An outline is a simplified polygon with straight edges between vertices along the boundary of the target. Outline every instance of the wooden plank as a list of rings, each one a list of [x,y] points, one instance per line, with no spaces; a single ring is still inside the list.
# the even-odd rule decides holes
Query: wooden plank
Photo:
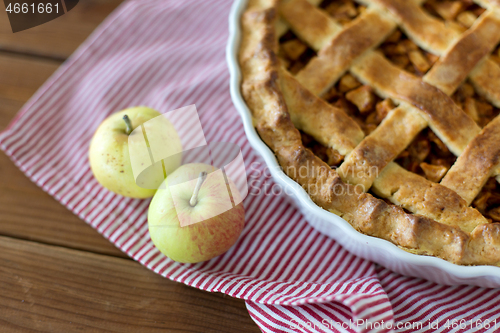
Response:
[[[33,28],[15,33],[12,32],[6,11],[0,11],[0,50],[6,50],[23,53],[46,56],[61,59],[67,58],[88,36],[123,0],[83,0],[78,3],[74,9],[54,20]]]
[[[0,52],[0,131],[5,128],[23,105],[52,74],[57,69],[61,63],[60,61],[45,60],[34,57],[22,56],[4,53]]]
[[[12,239],[0,236],[0,300],[0,326],[3,330],[19,332],[37,331],[58,332],[90,331],[95,332],[111,331],[122,332],[171,332],[175,331],[192,332],[259,332],[257,326],[252,322],[242,301],[220,294],[208,293],[170,281],[145,269],[135,262],[123,259]]]

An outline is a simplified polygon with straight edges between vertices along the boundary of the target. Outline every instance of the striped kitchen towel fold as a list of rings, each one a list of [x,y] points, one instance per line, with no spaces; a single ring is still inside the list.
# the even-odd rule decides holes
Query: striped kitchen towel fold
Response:
[[[221,292],[246,300],[250,315],[264,332],[496,332],[500,326],[500,290],[461,286],[442,286],[423,280],[398,275],[349,253],[332,240],[312,228],[298,211],[281,196],[269,176],[261,159],[254,153],[245,137],[242,124],[229,96],[228,75],[225,60],[225,46],[228,35],[227,19],[231,0],[200,1],[196,0],[142,0],[125,2],[112,14],[30,100],[0,137],[0,147],[28,177],[135,260],[163,276],[204,290]],[[241,146],[248,174],[249,195],[245,200],[246,226],[237,244],[227,253],[210,261],[198,264],[181,264],[171,261],[154,248],[148,233],[146,216],[149,200],[136,200],[118,196],[104,189],[95,181],[90,170],[87,153],[90,139],[100,122],[113,112],[130,106],[145,105],[165,112],[192,104],[197,105],[207,142],[229,141]]]

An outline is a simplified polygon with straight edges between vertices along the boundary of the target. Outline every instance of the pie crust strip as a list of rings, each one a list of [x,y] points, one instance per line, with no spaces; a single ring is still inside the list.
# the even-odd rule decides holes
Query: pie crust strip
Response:
[[[378,5],[386,9],[393,15],[395,20],[404,31],[408,37],[412,39],[417,45],[427,51],[438,55],[443,53],[453,42],[459,38],[461,34],[454,29],[447,26],[441,21],[425,12],[418,2],[403,0],[366,0],[362,2]]]
[[[352,151],[361,141],[364,137],[364,133],[356,122],[351,118],[342,110],[333,106],[315,95],[306,89],[289,73],[283,69],[280,72],[280,86],[292,121],[295,127],[314,137],[315,140],[327,147],[335,149],[341,154],[345,155]]]
[[[471,72],[469,77],[476,90],[495,106],[500,109],[500,65],[489,59],[486,59]]]
[[[480,61],[482,59],[493,51],[495,47],[500,41],[500,13],[496,11],[486,11],[469,30],[464,33],[461,37],[436,63],[425,76],[422,80],[438,88],[447,94],[451,96],[461,83],[466,79],[469,74]],[[495,92],[500,93],[500,88]],[[484,84],[479,85],[484,87]]]
[[[464,112],[455,104],[451,98],[438,89],[426,83],[419,78],[414,76],[395,66],[379,53],[374,51],[369,51],[356,60],[350,70],[358,79],[374,88],[378,94],[386,98],[389,97],[400,102],[406,102],[414,106],[428,122],[429,126],[440,139],[445,143],[452,153],[458,156],[472,139],[480,132],[479,126]]]
[[[380,44],[396,28],[396,24],[385,16],[382,12],[378,12],[372,9],[368,9],[352,22],[343,30],[337,34],[330,40],[326,39],[318,55],[309,62],[304,69],[297,74],[298,81],[308,89],[318,95],[325,93],[350,67],[353,61],[367,50],[374,48]],[[292,22],[291,17],[284,17]]]
[[[468,207],[468,203],[455,192],[446,187],[428,180],[418,175],[406,170],[392,161],[381,173],[373,183],[373,189],[374,193],[381,197],[389,199],[392,202],[416,214],[420,214],[444,224],[452,225],[456,225],[465,232],[470,233],[477,225],[488,223],[487,219],[479,212],[472,207]]]
[[[276,22],[276,34],[278,38],[284,35],[290,28],[289,24],[281,17],[279,17]],[[307,0],[310,4],[314,6],[318,6],[322,1],[323,0]],[[282,1],[282,3],[286,3],[286,1]],[[296,0],[289,0],[290,2]]]
[[[500,116],[498,116],[488,124],[471,142],[442,180],[441,184],[452,190],[461,196],[469,205],[479,193],[490,177],[493,176],[496,168],[500,162]]]
[[[342,31],[343,27],[333,19],[324,11],[318,8],[306,0],[292,0],[286,1],[280,6],[280,11],[282,16],[287,22],[293,32],[300,38],[311,46],[315,51],[319,50],[337,34]],[[307,12],[307,16],[303,14]]]
[[[404,103],[389,112],[380,125],[369,135],[348,155],[337,171],[343,180],[355,185],[357,184],[362,185],[366,193],[370,188],[374,180],[386,166],[390,162],[396,158],[413,140],[416,135],[427,126],[427,122],[416,112],[408,104]]]

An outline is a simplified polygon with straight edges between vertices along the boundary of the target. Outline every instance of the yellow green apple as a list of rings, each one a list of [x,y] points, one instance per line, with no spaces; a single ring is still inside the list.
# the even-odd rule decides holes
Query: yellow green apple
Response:
[[[244,227],[244,209],[240,195],[234,183],[223,174],[221,170],[209,165],[200,163],[184,164],[166,178],[165,183],[155,194],[150,205],[148,215],[148,225],[151,238],[156,247],[164,254],[173,260],[184,263],[195,263],[211,259],[225,252],[236,242]],[[234,206],[234,202],[240,203]]]
[[[173,125],[156,110],[141,106],[126,109],[113,114],[104,120],[95,132],[90,145],[89,158],[91,169],[98,182],[104,187],[113,192],[127,197],[138,198],[147,198],[154,195],[156,188],[138,183],[131,161],[129,138],[137,138],[138,143],[141,139],[144,143],[141,154],[148,157],[147,162],[136,159],[135,164],[151,164],[148,149],[153,142],[161,142],[175,153],[182,152],[181,142]],[[176,169],[181,163],[181,154],[177,154],[174,158],[167,159],[164,164],[164,172],[156,173],[156,177],[160,177],[159,182],[163,181],[166,172],[167,175]],[[161,120],[162,129],[155,127],[153,123],[158,123],[155,118]],[[149,141],[145,141],[142,127],[147,132]],[[149,126],[152,130],[146,130],[148,123],[154,126]],[[144,169],[149,166],[145,165]]]

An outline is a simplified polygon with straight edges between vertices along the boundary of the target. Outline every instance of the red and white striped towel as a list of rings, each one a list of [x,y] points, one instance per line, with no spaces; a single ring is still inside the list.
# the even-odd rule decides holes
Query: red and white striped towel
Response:
[[[23,108],[7,129],[0,136],[0,146],[26,175],[125,252],[148,268],[168,278],[208,291],[219,291],[245,300],[251,316],[264,332],[353,332],[357,331],[436,332],[494,332],[500,330],[500,290],[461,286],[442,286],[423,280],[401,276],[348,253],[334,241],[314,230],[285,198],[258,189],[270,189],[273,183],[264,171],[265,167],[246,140],[241,122],[229,96],[228,75],[224,54],[228,31],[227,21],[231,0],[200,1],[196,0],[142,0],[126,2],[109,17]],[[250,193],[245,201],[246,226],[238,243],[227,253],[208,262],[192,265],[176,263],[163,256],[153,247],[148,234],[146,215],[149,200],[134,200],[115,195],[102,188],[94,179],[89,167],[87,152],[90,140],[99,123],[111,113],[130,106],[146,105],[164,112],[192,104],[197,105],[207,142],[228,141],[238,144],[242,149],[249,177]]]

